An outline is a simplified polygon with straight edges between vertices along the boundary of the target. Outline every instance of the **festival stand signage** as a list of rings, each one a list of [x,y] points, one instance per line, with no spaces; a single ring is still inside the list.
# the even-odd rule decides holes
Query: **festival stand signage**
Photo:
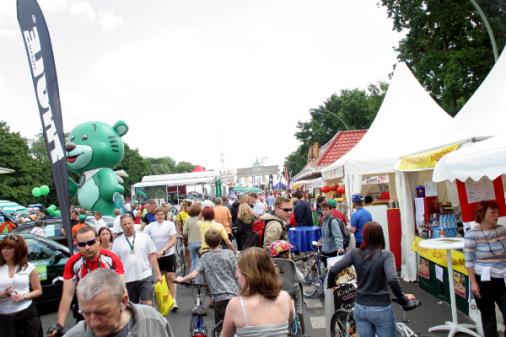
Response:
[[[475,182],[471,178],[464,182],[458,180],[456,181],[460,204],[462,212],[462,218],[464,222],[474,221],[475,210],[481,201],[486,201],[493,200],[497,202],[499,206],[499,216],[506,216],[506,207],[504,195],[504,191],[502,181],[502,177],[498,177],[492,181],[486,177],[482,177],[479,181]]]
[[[412,155],[406,156],[401,157],[398,169],[401,171],[418,171],[430,169],[433,169],[439,160],[445,155],[458,149],[461,143],[451,145]]]
[[[70,220],[70,210],[67,180],[67,166],[64,149],[64,135],[58,85],[53,53],[48,29],[42,11],[36,0],[17,0],[17,15],[27,55],[42,125],[43,133],[47,148],[53,176],[54,183],[63,222],[67,235],[68,247],[72,247]]]

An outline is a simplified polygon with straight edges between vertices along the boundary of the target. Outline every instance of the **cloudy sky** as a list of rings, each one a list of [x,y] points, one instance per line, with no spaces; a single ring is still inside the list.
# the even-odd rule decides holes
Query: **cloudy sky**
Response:
[[[377,0],[175,0],[159,1],[39,0],[47,21],[52,40],[58,76],[65,132],[83,122],[96,120],[112,124],[121,118],[131,127],[124,139],[131,147],[138,148],[143,156],[169,156],[178,161],[186,161],[216,169],[220,168],[220,151],[224,154],[226,168],[248,167],[258,158],[263,158],[266,165],[282,165],[284,158],[299,145],[294,137],[297,120],[309,120],[309,109],[316,107],[332,94],[348,88],[366,88],[369,83],[387,80],[396,56],[393,50],[401,36],[393,30],[384,7],[377,8]],[[15,0],[1,0],[0,8],[0,119],[27,138],[31,138],[41,130],[37,107],[26,56],[17,21]]]

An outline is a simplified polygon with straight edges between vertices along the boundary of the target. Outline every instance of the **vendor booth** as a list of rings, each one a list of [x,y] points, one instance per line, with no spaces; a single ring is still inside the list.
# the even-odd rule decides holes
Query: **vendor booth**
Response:
[[[419,83],[404,63],[398,63],[387,93],[375,119],[370,128],[358,144],[340,159],[322,171],[322,176],[325,181],[335,179],[343,174],[347,200],[351,200],[351,195],[362,192],[363,180],[364,176],[372,176],[389,175],[389,195],[391,202],[385,205],[373,206],[373,220],[377,221],[384,226],[384,233],[398,246],[392,249],[403,252],[395,254],[402,266],[401,270],[403,277],[412,280],[416,280],[416,256],[411,250],[411,244],[414,233],[414,229],[405,222],[399,209],[391,206],[396,206],[396,202],[401,203],[397,190],[399,186],[395,173],[395,167],[401,155],[414,152],[425,139],[424,135],[429,129],[431,135],[439,135],[446,131],[451,121],[451,117],[433,100]],[[397,240],[389,234],[402,234],[402,240]]]
[[[432,137],[425,145],[426,150],[432,143],[432,149],[422,151],[422,143],[418,153],[403,156],[397,166],[398,191],[403,223],[417,234],[412,243],[412,250],[418,254],[418,262],[415,266],[409,265],[408,275],[412,275],[414,266],[417,271],[420,286],[435,296],[444,299],[452,304],[452,312],[457,309],[473,318],[480,330],[481,324],[476,306],[470,297],[468,276],[464,266],[464,257],[461,249],[451,250],[453,271],[448,274],[447,250],[437,250],[424,240],[429,238],[462,236],[464,229],[474,224],[474,210],[481,200],[496,200],[500,206],[500,215],[506,215],[506,206],[504,200],[504,183],[501,175],[506,173],[506,166],[504,162],[506,151],[506,141],[500,130],[506,121],[506,97],[504,93],[506,89],[506,53],[503,52],[500,59],[475,93],[452,121],[447,131],[441,135]],[[445,328],[454,331],[455,321]],[[505,223],[504,218],[500,218],[500,222]]]

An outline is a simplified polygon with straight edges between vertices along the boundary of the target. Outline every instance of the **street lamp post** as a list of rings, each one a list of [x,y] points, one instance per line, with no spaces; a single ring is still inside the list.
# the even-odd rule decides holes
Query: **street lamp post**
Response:
[[[321,111],[326,112],[337,118],[343,125],[345,129],[346,130],[350,130],[350,128],[346,122],[345,122],[343,118],[334,112],[330,111],[326,109],[321,109],[317,108],[319,109],[311,109],[311,111]]]
[[[498,58],[498,52],[496,43],[492,29],[484,13],[480,7],[475,0],[470,0],[470,1],[473,5],[479,14],[481,18],[484,23],[490,39],[491,41],[494,58],[495,62],[497,62]]]

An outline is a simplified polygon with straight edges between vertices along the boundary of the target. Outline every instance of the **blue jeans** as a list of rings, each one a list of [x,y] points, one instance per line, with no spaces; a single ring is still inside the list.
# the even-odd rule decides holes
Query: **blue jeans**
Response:
[[[201,246],[201,243],[199,242],[189,242],[188,244],[188,248],[190,253],[191,259],[191,271],[194,271],[196,267],[199,260],[199,257],[198,252]]]
[[[383,306],[367,306],[355,303],[354,314],[357,326],[359,337],[375,337],[376,334],[379,337],[396,337],[396,322],[391,305]]]

